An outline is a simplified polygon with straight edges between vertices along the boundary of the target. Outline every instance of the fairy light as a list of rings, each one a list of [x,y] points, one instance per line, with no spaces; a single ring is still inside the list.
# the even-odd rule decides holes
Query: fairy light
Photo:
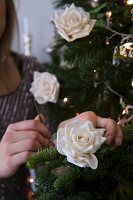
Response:
[[[112,23],[111,20],[112,12],[111,11],[107,11],[105,14],[107,19],[107,25],[109,28]]]
[[[112,12],[111,11],[107,11],[106,13],[106,17],[109,18],[112,16]]]
[[[123,114],[129,114],[129,109],[133,109],[133,106],[131,105],[127,105],[124,109],[122,113]]]
[[[98,81],[99,78],[97,70],[95,68],[94,73],[94,77],[95,81]]]
[[[31,169],[29,170],[30,174],[30,175],[27,179],[27,184],[30,185],[31,190],[32,192],[36,192],[37,188],[36,190],[36,178],[35,169]]]
[[[125,108],[122,112],[123,115],[127,113]]]
[[[96,69],[95,68],[93,76],[94,78],[94,87],[96,88],[98,86],[99,82],[99,75]]]
[[[89,44],[92,44],[92,41],[90,39]]]
[[[108,37],[106,37],[106,39],[105,44],[108,45],[110,44],[110,41]]]
[[[68,102],[68,98],[66,96],[63,100],[64,103],[67,103]]]
[[[29,182],[32,183],[34,182],[34,179],[33,178],[29,178]]]
[[[123,127],[130,122],[132,123],[133,118],[133,114],[130,115],[130,110],[133,110],[133,105],[126,105],[122,113],[123,117],[122,115],[122,118],[119,119],[118,124]]]

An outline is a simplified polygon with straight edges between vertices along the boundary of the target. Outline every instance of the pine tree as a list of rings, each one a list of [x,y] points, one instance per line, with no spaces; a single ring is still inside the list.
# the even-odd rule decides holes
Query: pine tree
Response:
[[[54,20],[55,34],[50,49],[51,63],[44,63],[45,69],[50,73],[55,74],[60,84],[60,93],[57,103],[47,103],[45,106],[45,113],[48,117],[48,121],[52,132],[55,132],[59,123],[64,120],[75,116],[79,113],[89,110],[94,111],[98,115],[112,118],[124,126],[124,141],[121,147],[113,149],[105,145],[97,154],[99,158],[99,166],[97,170],[86,169],[80,169],[67,163],[62,156],[57,154],[56,149],[52,149],[54,157],[51,158],[51,151],[48,159],[44,158],[50,150],[44,150],[42,154],[38,154],[28,162],[28,166],[34,167],[40,163],[45,163],[45,167],[39,168],[38,174],[38,200],[44,199],[54,200],[52,199],[83,200],[118,200],[133,199],[133,190],[132,192],[133,182],[132,180],[133,176],[133,152],[132,148],[133,136],[133,86],[133,1],[129,0],[118,0],[114,1],[110,0],[56,0],[54,3],[55,9],[62,9],[60,12],[73,4],[76,8],[80,8],[90,14],[90,19],[97,20],[88,36],[82,36],[73,40],[73,35],[71,34],[66,38],[62,33],[58,24]],[[55,168],[59,168],[61,172],[59,177],[56,175]],[[70,20],[78,20],[76,15]],[[61,165],[65,168],[60,169]],[[66,168],[68,169],[63,173]]]
[[[61,37],[57,32],[58,31],[55,27],[55,36],[53,39],[53,43],[51,47],[51,52],[50,54],[53,62],[45,64],[46,70],[56,75],[60,83],[60,95],[57,104],[47,104],[48,115],[53,123],[53,127],[56,127],[59,123],[61,121],[84,111],[92,110],[98,114],[106,117],[110,117],[118,121],[118,117],[122,112],[126,105],[132,105],[133,99],[133,72],[132,68],[133,58],[133,50],[126,54],[127,49],[123,45],[130,42],[132,46],[133,36],[132,5],[125,4],[121,5],[116,4],[111,1],[94,1],[84,0],[86,1],[57,0],[54,4],[58,10],[60,8],[65,9],[65,7],[74,3],[76,7],[82,7],[85,11],[90,13],[92,19],[96,19],[97,21],[90,34],[86,37],[82,37],[71,42],[68,42]],[[123,1],[118,1],[122,4]]]

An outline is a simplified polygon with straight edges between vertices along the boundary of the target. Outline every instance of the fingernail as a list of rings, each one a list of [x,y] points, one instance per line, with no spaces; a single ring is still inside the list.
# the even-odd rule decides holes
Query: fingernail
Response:
[[[44,123],[45,119],[44,115],[42,114],[40,114],[36,116],[34,120],[37,120],[41,122],[42,123]]]
[[[120,146],[122,143],[121,139],[117,139],[116,142],[115,142],[117,146]]]
[[[47,147],[49,146],[49,142],[50,142],[46,137],[44,140],[44,146]]]

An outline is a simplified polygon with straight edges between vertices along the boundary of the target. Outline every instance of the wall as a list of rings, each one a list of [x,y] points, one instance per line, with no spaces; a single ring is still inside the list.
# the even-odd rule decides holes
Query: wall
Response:
[[[53,26],[50,21],[50,17],[54,17],[54,10],[52,7],[52,0],[14,0],[16,7],[19,24],[19,28],[20,34],[19,32],[20,38],[20,52],[23,53],[24,53],[24,45],[23,36],[25,31],[24,30],[24,18],[26,17],[28,18],[29,26],[29,31],[32,37],[32,49],[33,55],[37,57],[40,62],[42,62],[46,60],[48,60],[48,55],[45,51],[46,48],[49,47],[53,33]],[[16,45],[16,41],[14,39],[13,48],[14,49]]]

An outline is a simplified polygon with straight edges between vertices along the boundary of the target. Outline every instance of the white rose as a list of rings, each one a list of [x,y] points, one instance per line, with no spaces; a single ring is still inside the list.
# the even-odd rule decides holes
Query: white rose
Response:
[[[96,22],[96,20],[94,19],[90,19],[90,15],[89,13],[84,11],[83,8],[79,7],[76,8],[74,4],[72,4],[68,9],[68,6],[62,14],[58,14],[58,12],[55,12],[55,17],[54,21],[56,28],[57,26],[58,32],[64,39],[65,39],[69,42],[73,41],[76,39],[88,36],[94,26]]]
[[[59,128],[57,132],[57,139],[56,143],[58,152],[63,155],[67,156],[67,161],[71,163],[80,167],[89,167],[95,170],[98,166],[98,162],[97,158],[94,154],[101,146],[106,140],[105,136],[104,138],[103,136],[105,129],[94,129],[93,125],[91,121],[81,122],[78,118],[77,120],[66,124],[64,128]]]
[[[59,82],[57,80],[56,76],[47,72],[40,73],[40,72],[35,71],[34,74],[33,81],[31,85],[30,91],[33,95],[35,99],[39,104],[43,104],[47,102],[53,102],[53,103],[57,102],[58,97],[59,93]]]

